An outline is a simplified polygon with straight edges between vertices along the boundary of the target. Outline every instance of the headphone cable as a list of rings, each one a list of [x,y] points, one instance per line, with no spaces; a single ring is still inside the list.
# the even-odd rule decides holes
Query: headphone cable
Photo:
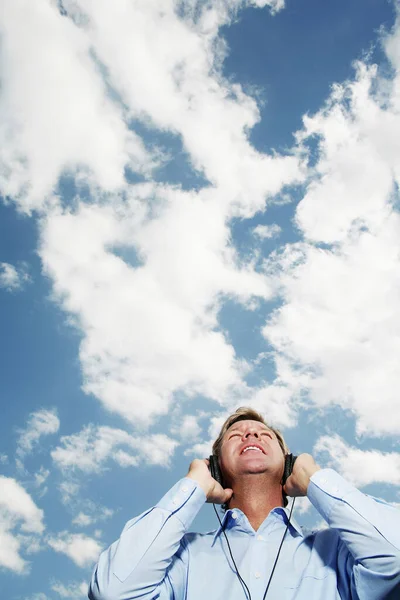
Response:
[[[274,572],[276,567],[283,543],[287,533],[295,502],[295,498],[293,498],[293,500],[289,515],[287,524],[283,535],[280,544],[275,560],[269,579],[267,585],[266,589],[263,596],[263,600],[265,600]]]
[[[250,600],[252,600],[251,595],[249,589],[247,585],[243,579],[240,574],[232,553],[230,545],[228,538],[226,534],[224,525],[223,525],[214,503],[213,502],[213,507],[216,514],[219,522],[226,541],[231,559],[235,568],[236,573],[238,578],[240,582],[247,592],[248,598]]]
[[[214,503],[213,502],[213,507],[216,514],[225,538],[231,559],[235,568],[236,573],[239,580],[242,586],[247,592],[248,600],[252,600],[251,594],[249,589],[243,578],[241,576],[233,556],[232,552],[228,538],[226,534],[224,525],[223,525]],[[292,515],[295,502],[295,497],[293,500],[285,530],[280,543],[279,547],[274,563],[262,600],[265,600],[278,560],[289,525],[290,521]]]

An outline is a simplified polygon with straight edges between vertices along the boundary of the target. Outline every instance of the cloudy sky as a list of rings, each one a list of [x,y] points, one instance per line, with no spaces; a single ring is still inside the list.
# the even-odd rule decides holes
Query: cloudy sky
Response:
[[[185,471],[193,457],[205,457],[224,417],[239,405],[252,405],[282,430],[293,453],[312,452],[322,466],[331,466],[365,491],[400,506],[400,368],[400,16],[393,1],[378,0],[2,0],[0,14],[0,287],[2,414],[0,425],[0,582],[6,600],[77,600],[86,597],[87,582],[99,552],[117,537],[125,521],[154,504]],[[320,518],[305,500],[297,505],[298,522],[319,526]],[[215,527],[215,516],[207,505],[193,526],[202,530]]]

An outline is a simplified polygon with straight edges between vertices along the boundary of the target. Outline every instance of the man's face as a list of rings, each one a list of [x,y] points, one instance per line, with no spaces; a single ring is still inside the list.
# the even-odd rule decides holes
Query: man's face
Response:
[[[282,478],[284,463],[284,456],[275,433],[261,422],[250,420],[244,420],[233,424],[225,434],[222,443],[220,457],[220,463],[226,483],[230,486],[239,475],[268,473],[276,475],[277,481]]]

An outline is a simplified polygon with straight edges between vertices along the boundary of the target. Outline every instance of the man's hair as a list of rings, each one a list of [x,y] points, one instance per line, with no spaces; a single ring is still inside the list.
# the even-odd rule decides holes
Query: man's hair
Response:
[[[270,426],[265,420],[262,415],[255,410],[249,407],[240,407],[232,414],[227,418],[223,424],[219,434],[212,447],[212,453],[217,456],[220,455],[223,438],[228,429],[234,424],[243,420],[251,420],[261,422],[272,431],[274,432],[284,455],[288,454],[289,450],[280,431]]]

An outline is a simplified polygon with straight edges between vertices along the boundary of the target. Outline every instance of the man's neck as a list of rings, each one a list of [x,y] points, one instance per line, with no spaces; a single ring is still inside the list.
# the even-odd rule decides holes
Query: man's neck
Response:
[[[266,480],[265,475],[253,475],[247,474],[238,480],[232,485],[233,495],[229,503],[229,509],[239,508],[247,517],[254,530],[257,531],[260,526],[272,509],[278,506],[283,506],[282,488],[279,482]]]

